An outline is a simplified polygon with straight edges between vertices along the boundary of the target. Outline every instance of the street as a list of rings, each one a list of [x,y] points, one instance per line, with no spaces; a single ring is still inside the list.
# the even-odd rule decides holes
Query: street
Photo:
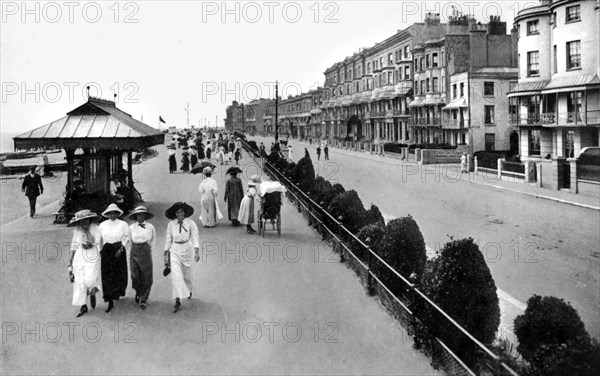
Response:
[[[376,204],[387,217],[413,216],[417,222],[428,246],[439,250],[451,237],[458,238],[472,237],[479,244],[498,287],[523,304],[534,294],[557,296],[572,304],[582,318],[590,335],[600,339],[600,212],[470,183],[459,179],[458,167],[446,168],[431,166],[419,166],[393,159],[370,156],[366,158],[356,153],[329,148],[330,161],[316,160],[316,146],[290,139],[296,163],[303,155],[306,146],[321,176],[332,182],[339,182],[347,190],[356,189],[364,205]],[[268,150],[274,139],[270,138],[253,137],[258,143],[263,142]]]

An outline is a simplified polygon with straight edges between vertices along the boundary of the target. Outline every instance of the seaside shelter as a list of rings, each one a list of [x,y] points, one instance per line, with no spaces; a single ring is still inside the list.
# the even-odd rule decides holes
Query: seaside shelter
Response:
[[[67,113],[64,117],[14,137],[14,150],[55,149],[64,149],[68,166],[65,199],[54,223],[64,223],[78,210],[85,208],[100,212],[116,197],[110,193],[111,181],[118,181],[120,192],[125,199],[122,209],[126,211],[142,198],[134,186],[132,170],[132,153],[142,151],[152,146],[164,143],[164,135],[161,131],[139,121],[118,108],[113,101],[93,97],[89,97],[87,102]]]

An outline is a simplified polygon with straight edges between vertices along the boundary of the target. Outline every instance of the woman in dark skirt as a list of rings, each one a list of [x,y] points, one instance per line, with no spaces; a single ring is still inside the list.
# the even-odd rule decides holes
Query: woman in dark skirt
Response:
[[[196,149],[193,145],[190,158],[191,162],[190,166],[193,168],[198,162],[198,158],[196,154]]]
[[[128,282],[127,257],[127,252],[131,246],[129,225],[123,221],[117,218],[124,213],[116,204],[110,204],[102,214],[102,216],[109,219],[101,223],[99,227],[101,238],[101,270],[103,297],[108,304],[105,312],[110,312],[114,307],[114,301],[125,295]]]
[[[204,159],[205,159],[205,147],[201,142],[200,145],[197,149],[198,156],[198,160],[200,161]]]
[[[181,170],[184,172],[189,172],[190,168],[190,162],[188,148],[186,147],[183,148],[181,163],[182,162]]]
[[[135,300],[136,304],[141,302],[141,309],[147,308],[147,301],[153,282],[153,270],[152,255],[156,240],[156,232],[154,226],[146,221],[153,217],[153,214],[149,212],[145,206],[138,206],[128,217],[137,221],[129,226],[130,230],[132,243],[130,258],[130,264],[132,283],[132,288],[136,291]]]
[[[168,155],[169,155],[168,159],[169,165],[169,172],[172,173],[176,172],[177,171],[176,154],[175,147],[171,146],[169,146],[169,150]]]

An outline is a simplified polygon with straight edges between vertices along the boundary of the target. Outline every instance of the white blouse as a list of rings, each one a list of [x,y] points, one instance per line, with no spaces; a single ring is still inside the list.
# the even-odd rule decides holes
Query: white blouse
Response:
[[[179,223],[177,219],[175,219],[169,222],[167,230],[166,237],[165,249],[169,250],[173,242],[180,243],[190,241],[195,249],[200,247],[198,227],[194,221],[186,217],[181,224],[181,231]]]
[[[199,187],[199,192],[202,194],[207,193],[205,192],[212,191],[214,195],[218,193],[218,188],[217,183],[214,179],[210,178],[205,178],[201,183]]]
[[[73,263],[76,264],[92,264],[99,261],[99,257],[98,249],[101,239],[99,227],[97,224],[92,223],[89,228],[89,232],[93,238],[93,247],[89,249],[84,249],[83,244],[91,240],[79,226],[74,229],[71,245],[71,251],[75,252]]]
[[[151,250],[154,249],[156,238],[156,234],[155,227],[151,223],[145,222],[143,224],[145,228],[141,227],[137,222],[129,226],[131,237],[132,242],[137,244],[142,243],[149,243]]]
[[[124,247],[128,250],[130,250],[131,244],[129,227],[125,221],[118,219],[112,220],[108,219],[101,223],[99,226],[101,237],[101,246],[107,243],[112,243],[121,242]]]

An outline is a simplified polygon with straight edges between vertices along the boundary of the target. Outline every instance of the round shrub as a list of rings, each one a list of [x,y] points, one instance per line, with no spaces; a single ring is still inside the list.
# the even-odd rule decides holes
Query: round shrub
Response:
[[[422,281],[424,291],[428,297],[472,335],[482,343],[489,344],[493,342],[500,322],[500,311],[496,285],[479,247],[474,243],[472,238],[449,241],[441,251],[439,256],[430,263]],[[428,305],[424,305],[423,322],[430,334],[438,337],[469,365],[473,365],[477,361],[476,354],[478,353],[476,345],[436,310]]]
[[[375,223],[369,224],[361,228],[357,234],[357,238],[364,243],[373,250],[379,249],[379,244],[385,232],[385,225],[381,223],[377,222]],[[353,240],[350,245],[351,250],[355,255],[363,260],[367,260],[367,252],[363,246],[357,241]]]
[[[599,350],[597,344],[592,342],[579,315],[571,305],[556,297],[543,297],[535,295],[527,301],[527,308],[524,314],[517,317],[514,322],[515,332],[519,342],[518,351],[532,366],[534,373],[549,375],[580,375],[587,373],[575,372],[575,368],[582,370],[591,362],[590,355]]]
[[[372,224],[380,224],[381,226],[385,226],[385,221],[381,212],[377,206],[378,205],[372,204],[371,203],[371,207],[366,211],[365,225]]]
[[[426,248],[423,236],[415,220],[410,216],[391,220],[385,228],[385,233],[381,241],[379,248],[379,255],[394,268],[398,272],[406,278],[410,277],[412,273],[416,273],[420,277],[423,272],[427,258],[426,253]]]
[[[361,227],[363,227],[366,211],[356,191],[350,190],[336,195],[329,206],[328,211],[337,221],[340,216],[342,216],[342,223],[347,230],[354,234],[356,234]]]

